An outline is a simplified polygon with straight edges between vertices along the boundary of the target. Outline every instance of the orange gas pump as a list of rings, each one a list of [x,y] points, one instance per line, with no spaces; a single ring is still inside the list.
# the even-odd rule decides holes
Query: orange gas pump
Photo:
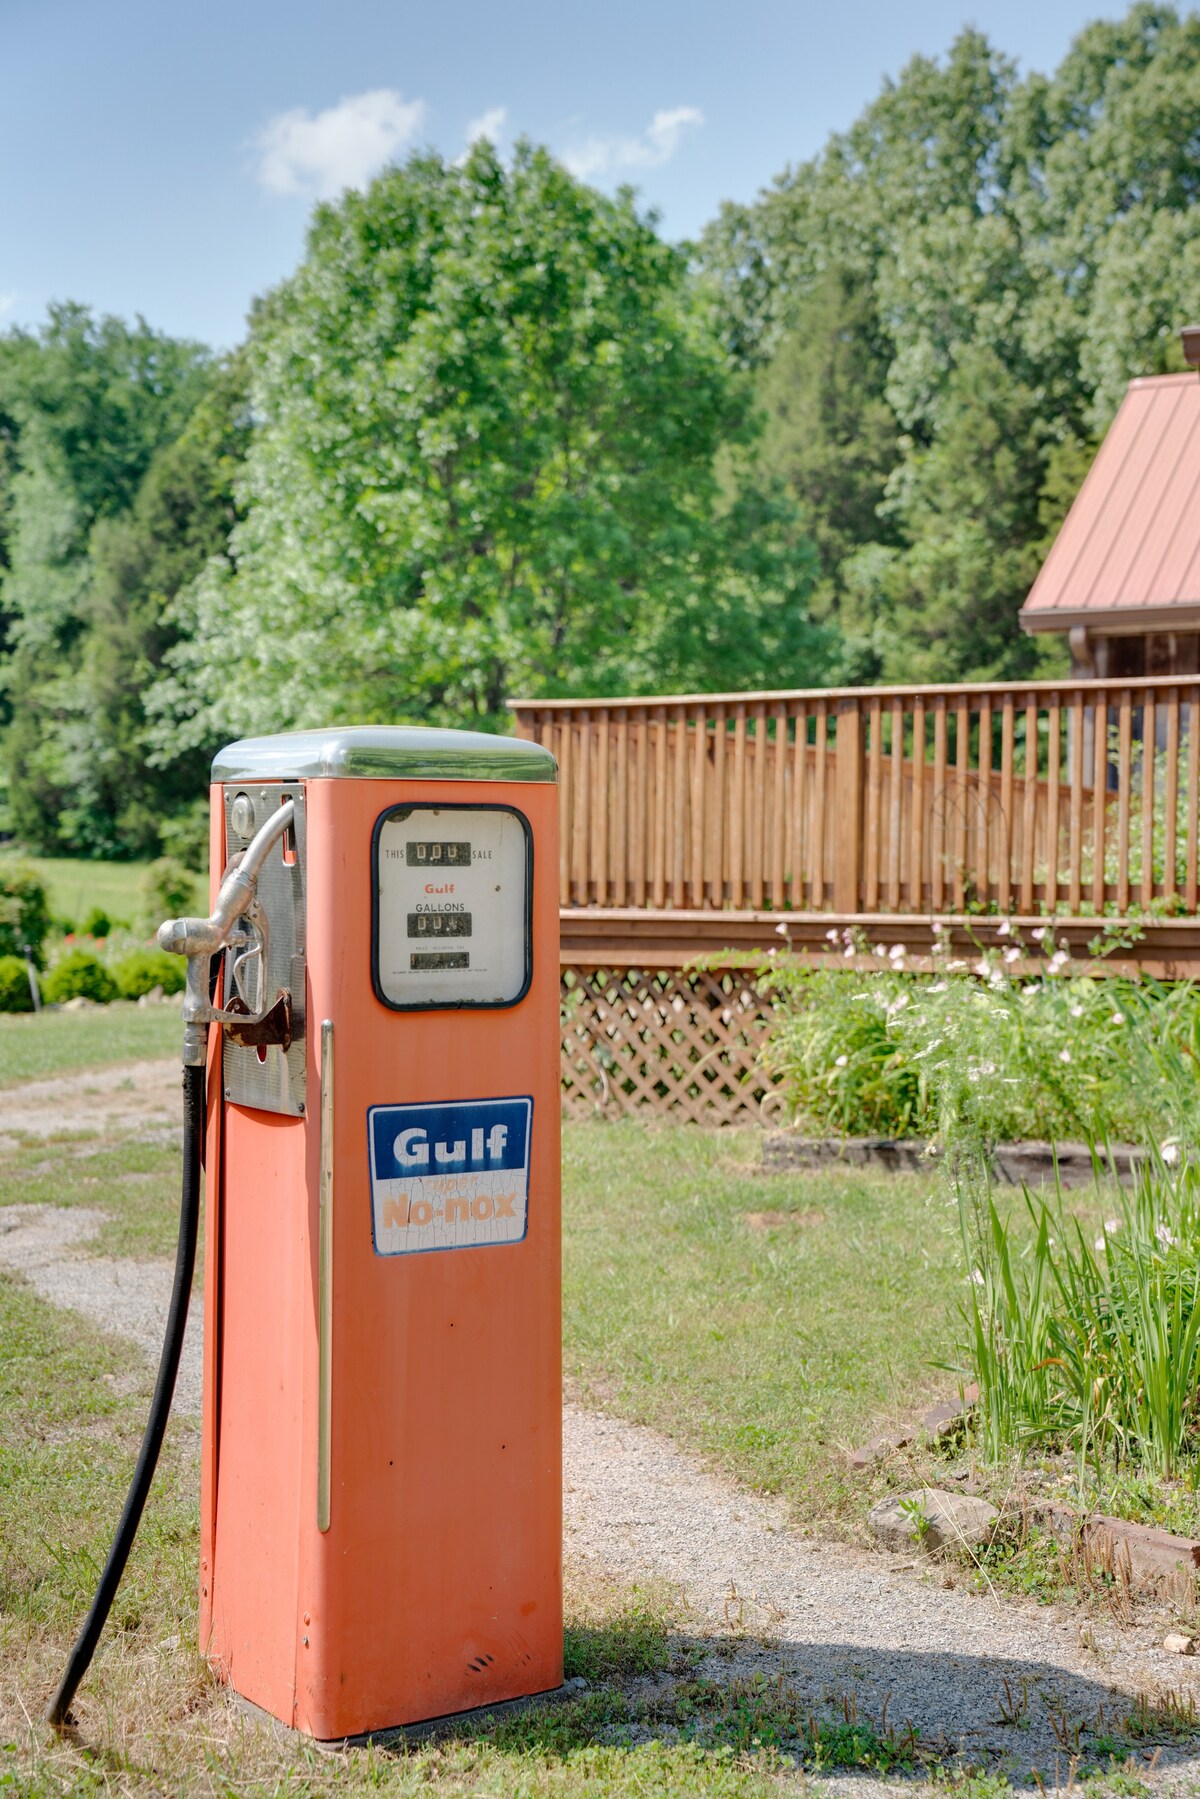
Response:
[[[183,1057],[194,1078],[207,1066],[204,1400],[201,1490],[201,1648],[227,1683],[278,1718],[320,1739],[340,1739],[548,1690],[562,1683],[559,1084],[556,765],[538,745],[468,733],[367,727],[249,739],[220,752],[212,773],[213,917],[164,925],[159,941],[190,956]]]

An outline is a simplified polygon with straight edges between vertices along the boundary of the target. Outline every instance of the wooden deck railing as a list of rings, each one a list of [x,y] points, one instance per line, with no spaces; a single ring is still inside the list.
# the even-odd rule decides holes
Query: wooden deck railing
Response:
[[[588,701],[513,701],[518,733],[548,746],[559,760],[562,813],[560,901],[563,908],[748,909],[839,914],[957,913],[997,907],[1004,912],[1132,910],[1164,899],[1174,911],[1197,911],[1200,772],[1200,680],[1160,679],[836,690]]]

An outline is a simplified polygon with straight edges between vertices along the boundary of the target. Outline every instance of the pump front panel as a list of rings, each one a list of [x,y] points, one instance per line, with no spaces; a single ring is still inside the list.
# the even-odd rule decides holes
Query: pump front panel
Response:
[[[334,1738],[435,1717],[558,1686],[562,1678],[558,945],[556,788],[548,783],[308,779],[306,786],[307,1113],[291,1120],[227,1104],[222,1209],[240,1258],[220,1305],[220,1387],[238,1381],[237,1402],[216,1409],[210,1654],[240,1691],[316,1737]],[[304,1133],[304,1183],[288,1189],[288,1132]],[[270,1548],[281,1528],[298,1531],[295,1558]]]

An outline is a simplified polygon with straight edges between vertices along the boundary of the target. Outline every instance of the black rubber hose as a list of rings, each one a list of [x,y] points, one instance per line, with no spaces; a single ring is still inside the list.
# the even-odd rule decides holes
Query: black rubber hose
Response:
[[[143,1441],[120,1521],[95,1595],[48,1712],[48,1721],[57,1728],[65,1722],[72,1699],[88,1668],[117,1591],[139,1524],[158,1460],[172,1401],[186,1326],[196,1252],[201,1200],[201,1159],[205,1121],[205,1071],[202,1066],[183,1069],[183,1160],[180,1217],[174,1281],[159,1369]]]

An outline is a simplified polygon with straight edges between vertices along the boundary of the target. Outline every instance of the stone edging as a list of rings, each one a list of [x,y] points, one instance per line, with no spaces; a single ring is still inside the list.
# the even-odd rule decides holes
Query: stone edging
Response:
[[[888,1172],[921,1173],[940,1160],[941,1152],[917,1140],[876,1137],[810,1139],[791,1131],[777,1131],[764,1134],[761,1169],[766,1173],[829,1169],[837,1166],[870,1168]],[[1086,1144],[1027,1141],[995,1146],[991,1159],[994,1178],[1003,1185],[1037,1185],[1054,1182],[1055,1173],[1064,1188],[1091,1184],[1093,1176],[1092,1152]],[[1128,1184],[1149,1152],[1131,1144],[1117,1144],[1096,1153],[1116,1180]]]

